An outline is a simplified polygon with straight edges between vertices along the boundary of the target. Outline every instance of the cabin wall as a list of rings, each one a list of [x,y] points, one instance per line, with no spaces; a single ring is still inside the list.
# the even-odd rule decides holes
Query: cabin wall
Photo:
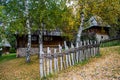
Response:
[[[101,42],[99,41],[103,40],[109,39],[109,36],[105,34],[100,34],[96,33],[96,37],[97,41]]]
[[[43,48],[48,48],[46,47],[54,48],[58,48],[59,43],[62,47],[63,43],[63,38],[60,36],[43,36]],[[22,57],[26,55],[27,40],[27,36],[18,36],[17,39],[17,44],[16,42],[17,49],[16,53],[17,51],[17,54],[16,56],[18,57]],[[32,35],[31,42],[31,49],[30,54],[33,55],[38,53],[39,43],[38,39],[39,39],[37,35]]]
[[[109,38],[109,29],[104,27],[101,27],[95,26],[93,27],[92,27],[86,30],[85,31],[86,34],[95,33],[95,35],[96,39],[100,42],[102,40],[110,39]]]
[[[9,54],[10,50],[10,47],[3,47],[3,52],[2,50],[3,54]]]

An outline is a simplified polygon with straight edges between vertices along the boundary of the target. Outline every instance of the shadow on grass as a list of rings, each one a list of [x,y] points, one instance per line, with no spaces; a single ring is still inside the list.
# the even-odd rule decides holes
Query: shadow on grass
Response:
[[[14,53],[9,54],[0,56],[0,63],[1,63],[14,59],[16,59],[16,54]]]

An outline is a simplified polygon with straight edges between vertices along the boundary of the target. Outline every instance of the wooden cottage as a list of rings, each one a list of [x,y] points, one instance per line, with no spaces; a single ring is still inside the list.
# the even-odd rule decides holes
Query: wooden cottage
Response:
[[[98,41],[109,39],[109,29],[110,27],[107,23],[103,22],[103,20],[98,16],[92,16],[89,20],[87,24],[88,28],[87,26],[83,31],[83,34],[85,34],[89,36],[90,37],[95,37],[97,40]]]
[[[50,31],[46,30],[43,30],[43,48],[49,47],[52,48],[58,48],[59,43],[61,45],[63,45],[64,38],[60,35],[62,35],[62,32],[58,29],[54,29],[56,30],[48,30]],[[18,35],[17,33],[16,38],[16,45],[17,53],[17,57],[20,57],[25,56],[26,52],[27,43],[28,39],[27,35]],[[31,52],[30,53],[31,55],[36,54],[38,53],[39,41],[38,42],[39,38],[39,35],[38,37],[39,31],[37,31],[33,33],[31,39]]]
[[[2,40],[2,53],[5,54],[9,54],[11,45],[10,44],[7,40],[6,38]]]

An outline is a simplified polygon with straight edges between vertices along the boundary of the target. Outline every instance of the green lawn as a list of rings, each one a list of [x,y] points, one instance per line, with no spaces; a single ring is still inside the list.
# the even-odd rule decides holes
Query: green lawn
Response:
[[[105,47],[116,46],[120,46],[120,40],[116,40],[112,41],[103,43],[101,43],[100,47]]]
[[[0,56],[0,63],[2,63],[16,58],[16,54],[15,53],[12,53],[8,54]]]

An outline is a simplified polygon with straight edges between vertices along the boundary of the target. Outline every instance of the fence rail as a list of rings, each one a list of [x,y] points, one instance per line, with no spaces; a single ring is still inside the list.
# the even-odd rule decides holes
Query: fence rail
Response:
[[[73,43],[71,43],[71,47],[70,48],[67,46],[65,41],[64,40],[64,44],[65,50],[64,48],[63,50],[61,45],[58,45],[58,49],[54,49],[54,52],[52,52],[48,46],[47,51],[47,52],[40,55],[40,74],[41,78],[46,76],[60,71],[61,70],[63,70],[67,68],[68,67],[75,65],[75,64],[80,62],[91,57],[93,57],[97,54],[99,54],[99,46],[100,44],[96,42],[98,41],[84,41],[76,44],[76,46],[73,45]]]

